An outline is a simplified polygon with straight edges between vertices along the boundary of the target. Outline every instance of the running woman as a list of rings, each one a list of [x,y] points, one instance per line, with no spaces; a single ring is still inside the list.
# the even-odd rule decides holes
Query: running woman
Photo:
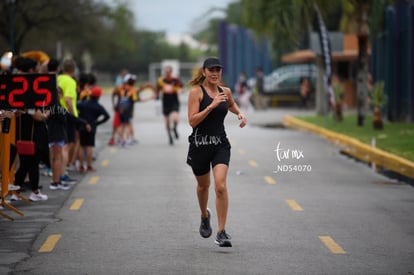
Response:
[[[174,144],[173,138],[171,134],[171,116],[173,121],[173,126],[172,130],[176,139],[178,139],[179,136],[177,131],[177,127],[179,119],[179,113],[178,115],[179,107],[179,103],[178,92],[183,87],[182,83],[180,79],[172,75],[172,67],[167,65],[164,69],[164,75],[158,79],[157,86],[157,98],[159,98],[159,92],[162,91],[162,108],[165,119],[166,129],[168,134],[170,146]]]
[[[189,82],[192,86],[189,94],[188,103],[188,119],[193,131],[189,138],[189,149],[187,158],[187,162],[191,167],[197,181],[197,193],[201,215],[201,223],[199,231],[202,237],[207,238],[211,236],[212,232],[210,223],[211,211],[207,208],[210,182],[210,168],[212,166],[216,196],[216,208],[218,219],[218,231],[216,236],[215,243],[221,247],[232,247],[230,235],[226,233],[225,228],[227,216],[228,206],[227,177],[231,146],[227,138],[224,125],[224,120],[228,111],[235,113],[240,121],[240,127],[243,128],[247,123],[246,119],[233,99],[231,90],[227,87],[221,86],[222,65],[219,59],[214,57],[210,57],[205,60],[197,75]]]

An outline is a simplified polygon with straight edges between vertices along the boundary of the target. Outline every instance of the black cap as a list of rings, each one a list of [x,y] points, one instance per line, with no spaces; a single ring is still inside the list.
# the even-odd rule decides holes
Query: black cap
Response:
[[[216,67],[223,68],[223,67],[219,59],[215,57],[210,57],[206,59],[203,64],[203,68],[207,68],[208,69]]]

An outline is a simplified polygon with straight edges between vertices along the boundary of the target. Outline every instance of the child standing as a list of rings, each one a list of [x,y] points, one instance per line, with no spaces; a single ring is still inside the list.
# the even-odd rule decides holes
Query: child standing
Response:
[[[101,95],[102,95],[102,91],[100,87],[96,86],[91,89],[90,99],[85,101],[79,102],[77,108],[78,106],[79,115],[82,119],[86,120],[91,127],[89,132],[86,128],[80,128],[80,141],[81,149],[79,154],[80,166],[80,172],[87,171],[91,172],[96,170],[92,166],[93,148],[95,145],[95,138],[97,126],[101,124],[106,122],[110,117],[106,110],[98,101]],[[87,161],[87,165],[86,170],[84,165],[85,157],[85,152],[86,150]],[[100,120],[98,119],[103,116]]]

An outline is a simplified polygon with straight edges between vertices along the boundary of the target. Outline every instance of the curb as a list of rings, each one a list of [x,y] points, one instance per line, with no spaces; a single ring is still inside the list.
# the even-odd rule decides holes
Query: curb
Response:
[[[286,127],[303,130],[315,133],[331,141],[335,144],[343,148],[343,151],[356,158],[365,162],[375,164],[376,166],[384,168],[414,179],[414,163],[405,159],[377,148],[374,148],[353,138],[319,127],[288,115],[284,117],[283,122]]]

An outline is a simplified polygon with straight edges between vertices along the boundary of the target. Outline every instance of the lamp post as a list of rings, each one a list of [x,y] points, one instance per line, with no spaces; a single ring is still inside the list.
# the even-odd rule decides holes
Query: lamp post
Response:
[[[14,52],[14,23],[14,5],[16,0],[6,0],[8,4],[9,8],[9,28],[10,46],[10,50],[13,54]]]

